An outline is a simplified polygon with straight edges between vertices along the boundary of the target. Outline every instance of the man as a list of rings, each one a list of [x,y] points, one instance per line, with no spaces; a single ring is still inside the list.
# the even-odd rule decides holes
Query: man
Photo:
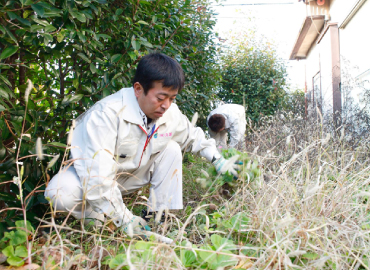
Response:
[[[181,66],[173,59],[163,54],[155,53],[143,57],[138,65],[132,87],[123,89],[101,100],[81,116],[77,118],[71,141],[71,157],[74,164],[63,169],[50,181],[44,196],[49,197],[55,210],[69,212],[78,219],[113,220],[116,226],[123,229],[127,233],[131,231],[137,235],[143,235],[148,226],[143,218],[133,215],[123,203],[122,195],[130,193],[148,184],[151,185],[148,207],[150,211],[158,211],[162,209],[182,209],[182,157],[181,150],[188,149],[199,153],[214,164],[219,173],[230,172],[237,176],[235,162],[223,158],[218,152],[213,139],[207,140],[202,129],[194,127],[173,102],[184,86],[184,75]]]
[[[232,104],[223,104],[214,110],[208,115],[207,120],[207,124],[209,128],[209,132],[210,136],[216,140],[216,143],[219,150],[228,148],[227,143],[228,137],[228,133],[230,133],[230,139],[229,148],[235,148],[243,150],[245,146],[244,138],[246,129],[246,119],[245,110],[242,105]]]

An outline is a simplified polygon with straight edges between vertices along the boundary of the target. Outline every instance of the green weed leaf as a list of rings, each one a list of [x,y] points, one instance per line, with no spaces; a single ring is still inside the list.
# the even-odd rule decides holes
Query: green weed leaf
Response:
[[[7,261],[10,265],[20,267],[18,266],[22,266],[24,264],[24,260],[16,256],[12,256],[8,257]]]
[[[11,240],[10,238],[10,244],[16,246],[25,243],[27,240],[27,233],[25,231],[21,230],[16,230],[12,238]]]
[[[19,257],[23,257],[24,258],[28,257],[28,252],[25,246],[17,246],[15,250],[15,256]]]
[[[111,259],[109,263],[109,267],[113,269],[117,268],[119,266],[123,267],[121,266],[127,265],[126,263],[127,259],[127,255],[125,254],[119,254],[117,255],[113,258]]]
[[[2,252],[5,256],[10,257],[15,255],[14,251],[14,247],[11,245],[9,246],[8,246],[2,250]]]

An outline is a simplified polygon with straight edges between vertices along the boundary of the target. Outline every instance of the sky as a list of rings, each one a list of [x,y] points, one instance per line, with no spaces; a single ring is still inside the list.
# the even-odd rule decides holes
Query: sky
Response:
[[[294,45],[305,17],[306,13],[305,5],[297,0],[226,0],[219,3],[213,3],[212,7],[217,13],[217,23],[215,29],[223,39],[227,39],[231,31],[244,29],[253,24],[255,24],[258,33],[262,33],[268,40],[274,41],[277,47],[277,51],[280,57],[285,61],[288,74],[288,82],[294,87],[304,89],[304,61],[288,60]]]

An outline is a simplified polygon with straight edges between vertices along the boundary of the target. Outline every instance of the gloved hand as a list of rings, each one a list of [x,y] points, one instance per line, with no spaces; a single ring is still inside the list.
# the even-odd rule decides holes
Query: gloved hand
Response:
[[[226,159],[221,156],[221,157],[217,159],[213,162],[211,163],[214,165],[217,172],[218,173],[224,174],[224,173],[228,172],[234,175],[234,177],[238,178],[238,173],[239,172],[235,171],[239,169],[238,165],[242,164],[238,161],[239,155],[234,155],[236,156],[232,156],[230,159]]]
[[[146,232],[151,230],[146,221],[142,218],[134,215],[130,222],[123,224],[122,227],[121,227],[124,232],[132,238],[134,237],[143,239],[147,239],[147,235]]]
[[[137,238],[145,240],[149,240],[150,236],[154,236],[154,239],[160,242],[168,244],[172,244],[173,240],[171,239],[156,233],[151,232],[150,230],[151,230],[146,221],[142,218],[134,215],[130,222],[126,223],[121,227],[125,233],[131,237],[132,238]]]

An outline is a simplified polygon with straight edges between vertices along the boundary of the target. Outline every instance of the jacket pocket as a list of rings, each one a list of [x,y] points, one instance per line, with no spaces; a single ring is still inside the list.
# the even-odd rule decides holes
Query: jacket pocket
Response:
[[[118,145],[116,154],[117,158],[120,163],[126,161],[133,159],[136,155],[138,150],[138,141],[136,140],[132,140],[134,141],[128,141],[122,142]]]

